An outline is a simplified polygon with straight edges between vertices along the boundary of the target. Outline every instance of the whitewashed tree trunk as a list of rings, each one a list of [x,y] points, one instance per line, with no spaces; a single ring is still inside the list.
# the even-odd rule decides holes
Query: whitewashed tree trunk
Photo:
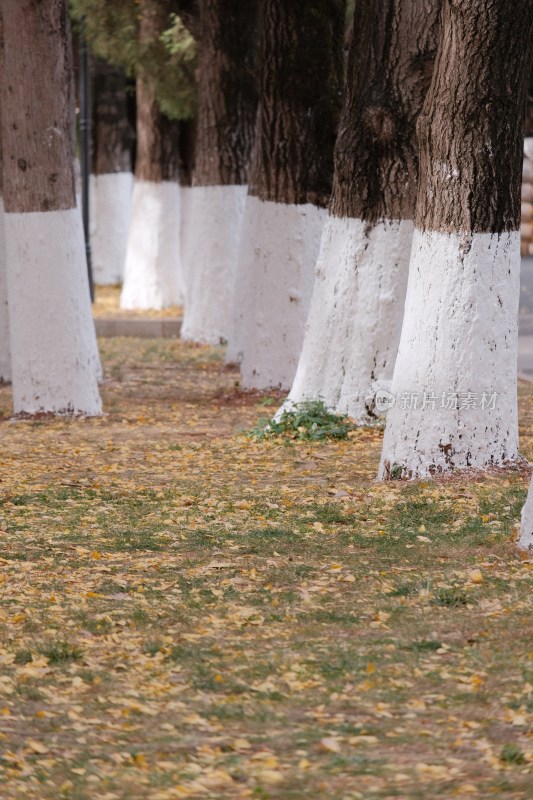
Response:
[[[233,336],[229,343],[227,359],[240,363],[243,387],[249,388],[288,387],[293,379],[303,338],[303,334],[313,287],[313,270],[318,254],[326,210],[311,203],[291,205],[264,200],[249,194],[246,203],[237,266],[237,277],[234,299],[235,304]]]
[[[294,382],[284,409],[304,400],[321,400],[332,410],[366,423],[377,417],[376,397],[380,389],[389,389],[400,337],[412,239],[418,167],[418,151],[415,126],[427,90],[436,44],[438,2],[423,0],[383,0],[378,4],[359,4],[350,44],[343,111],[335,151],[335,172],[330,211],[324,230],[304,342]]]
[[[186,187],[188,228],[186,242],[181,242],[186,275],[186,295],[184,317],[181,335],[183,339],[209,344],[219,344],[227,339],[230,326],[235,278],[235,268],[237,260],[247,192],[247,185],[219,185]]]
[[[455,469],[506,464],[519,459],[517,412],[517,339],[520,251],[520,190],[523,125],[533,20],[533,3],[522,0],[510,15],[504,0],[444,0],[442,32],[433,79],[419,123],[421,154],[419,193],[403,328],[391,390],[395,403],[388,414],[379,474],[381,478],[410,478],[448,472]]]
[[[520,535],[518,545],[521,549],[533,551],[533,479],[530,484],[526,502],[522,510],[521,518]]]
[[[2,143],[0,134],[0,382],[11,382],[11,352],[9,326],[9,315],[7,291],[7,271],[5,241],[5,234],[3,188]],[[2,57],[2,19],[0,14],[0,60]]]
[[[180,263],[180,187],[177,181],[152,181],[136,180],[134,185],[123,287],[120,300],[121,309],[161,309],[174,305],[180,305],[183,299]]]
[[[131,171],[92,174],[90,178],[91,240],[93,275],[95,283],[102,285],[112,285],[120,283],[123,277],[131,212],[134,179]]]
[[[37,5],[30,0],[10,0],[2,5],[4,48],[0,72],[4,173],[5,229],[14,411],[22,413],[71,413],[95,415],[101,412],[97,381],[99,362],[90,304],[82,223],[75,199],[69,95],[72,63],[66,2],[59,0]]]
[[[316,270],[313,294],[296,375],[285,408],[305,400],[322,400],[328,408],[340,414],[346,414],[363,423],[375,418],[379,414],[375,398],[380,389],[389,389],[401,330],[413,228],[412,220],[379,220],[370,229],[365,220],[329,215],[325,223]]]
[[[92,145],[90,189],[92,269],[95,283],[102,285],[116,284],[122,281],[127,245],[133,185],[131,154],[133,132],[128,117],[126,78],[122,72],[98,57],[91,60],[92,72]]]
[[[164,116],[158,106],[153,86],[146,72],[140,69],[136,83],[137,109],[137,155],[123,283],[120,304],[123,309],[159,309],[181,304],[183,300],[183,281],[180,242],[180,189],[178,180],[179,168],[179,123]],[[159,0],[155,3],[144,0],[140,6],[140,41],[147,46],[158,39],[165,27],[168,17],[168,6]]]
[[[97,384],[99,368],[89,296],[82,222],[77,208],[60,210],[14,213],[8,210],[5,215],[12,368],[14,413],[67,413],[97,415],[102,411]]]
[[[337,126],[342,80],[342,40],[344,24],[344,3],[322,0],[304,7],[286,0],[266,0],[262,5],[262,29],[261,87],[253,158],[235,280],[235,299],[232,329],[229,336],[227,360],[240,362],[243,387],[250,388],[289,387],[292,382],[301,348],[312,289],[314,271],[331,185],[333,169],[333,149]]]
[[[213,344],[218,344],[228,338],[233,304],[234,277],[246,195],[249,161],[254,132],[257,97],[254,75],[254,54],[258,3],[254,0],[199,0],[198,41],[198,112],[196,130],[196,155],[190,199],[190,230],[185,258],[188,277],[182,335],[187,340]]]
[[[192,279],[189,268],[191,262],[188,254],[191,248],[190,237],[192,229],[192,186],[183,183],[180,187],[180,218],[179,222],[180,240],[181,266],[181,271],[184,296],[184,301],[185,305],[189,284]]]
[[[4,205],[3,198],[0,196],[0,382],[11,382],[11,351],[9,327],[9,313],[7,291],[7,270],[5,242]]]

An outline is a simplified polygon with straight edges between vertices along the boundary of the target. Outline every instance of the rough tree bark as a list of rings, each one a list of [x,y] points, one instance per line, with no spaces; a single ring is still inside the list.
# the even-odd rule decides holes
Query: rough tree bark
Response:
[[[264,0],[262,7],[261,82],[255,144],[236,275],[233,329],[229,340],[228,359],[240,361],[243,383],[248,387],[290,386],[297,364],[313,283],[313,272],[330,194],[333,169],[333,150],[337,126],[342,83],[343,39],[345,3],[341,0]]]
[[[310,312],[296,377],[286,407],[308,399],[322,399],[329,408],[364,422],[376,416],[375,398],[380,389],[389,388],[400,336],[412,238],[418,171],[416,124],[429,84],[436,50],[439,0],[383,0],[377,5],[357,1],[349,51],[343,109],[335,151],[335,171],[329,217],[324,228]]]
[[[381,478],[422,476],[468,467],[482,467],[518,459],[516,386],[520,245],[520,194],[523,130],[533,28],[533,0],[517,0],[510,14],[506,0],[444,0],[442,28],[434,75],[418,125],[421,153],[419,189],[404,322],[391,391],[396,402],[388,414],[380,471]]]
[[[121,281],[124,269],[133,183],[131,153],[134,134],[128,118],[127,107],[126,78],[121,71],[99,58],[94,58],[92,65],[92,114],[91,239],[93,271],[95,282],[101,284],[114,284]]]
[[[249,162],[254,133],[257,99],[255,73],[258,2],[253,0],[200,0],[197,32],[199,49],[198,56],[198,114],[196,132],[196,161],[190,198],[191,229],[187,242],[188,281],[182,337],[186,339],[216,344],[228,337],[234,281],[234,273],[247,188]]]
[[[29,0],[6,0],[2,4],[4,47],[0,66],[6,251],[14,408],[16,412],[34,412],[99,414],[101,409],[96,377],[100,368],[91,313],[82,223],[75,199],[70,104],[71,74],[70,31],[65,0],[51,0],[44,4]]]
[[[183,291],[180,246],[179,123],[168,119],[159,109],[151,81],[142,69],[136,80],[137,114],[137,140],[135,178],[121,302],[122,309],[159,309],[182,303]],[[149,42],[158,37],[165,28],[168,18],[168,3],[141,0],[140,36],[141,42]]]

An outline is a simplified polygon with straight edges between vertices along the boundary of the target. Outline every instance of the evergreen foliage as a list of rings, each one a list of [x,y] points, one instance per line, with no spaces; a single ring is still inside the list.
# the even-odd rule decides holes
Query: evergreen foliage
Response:
[[[142,43],[139,38],[140,6],[139,0],[115,0],[111,3],[106,0],[69,0],[70,10],[73,21],[83,32],[93,53],[125,71],[129,77],[135,77],[142,69],[152,82],[156,98],[162,112],[171,119],[186,119],[194,116],[196,108],[196,90],[194,73],[196,62],[196,45],[193,37],[180,16],[169,8],[166,26],[154,40]],[[146,5],[162,0],[142,0]]]

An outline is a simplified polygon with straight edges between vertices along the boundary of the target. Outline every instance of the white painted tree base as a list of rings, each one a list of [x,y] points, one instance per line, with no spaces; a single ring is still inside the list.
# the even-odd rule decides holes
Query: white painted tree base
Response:
[[[318,255],[321,234],[327,211],[311,204],[293,205],[264,201],[249,195],[246,202],[236,274],[234,325],[228,344],[227,360],[240,362],[243,387],[263,389],[274,387],[289,388],[294,378],[303,340],[304,328],[311,298],[316,260]]]
[[[31,414],[40,413],[99,415],[102,411],[97,382],[100,366],[90,302],[82,221],[79,208],[57,211],[5,214],[5,226],[14,412]]]
[[[9,320],[7,289],[7,266],[6,261],[5,238],[4,207],[3,198],[0,196],[0,382],[7,382],[11,381],[11,367],[10,344]]]
[[[179,305],[183,302],[181,268],[180,237],[180,188],[178,183],[167,181],[161,182],[135,181],[124,275],[124,281],[120,301],[121,309],[161,309],[174,305]]]
[[[185,306],[191,278],[189,274],[190,268],[188,255],[190,247],[190,238],[192,235],[192,206],[193,188],[187,184],[180,187],[180,231],[181,277],[183,289],[183,302]]]
[[[190,230],[187,236],[187,248],[184,260],[188,265],[186,269],[188,277],[183,325],[181,335],[183,339],[208,344],[218,344],[229,336],[233,306],[233,291],[235,283],[235,269],[248,187],[241,185],[225,186],[197,186],[189,189],[188,210]]]
[[[520,232],[499,234],[477,233],[472,235],[414,231],[404,322],[391,390],[395,403],[388,412],[379,477],[417,477],[469,467],[482,468],[518,459],[517,384],[517,340],[520,262]]]
[[[521,517],[520,537],[519,539],[518,546],[525,550],[533,550],[533,480],[531,480],[527,497],[527,498],[522,510]]]
[[[94,282],[101,285],[113,285],[121,282],[123,278],[131,209],[133,186],[133,175],[130,171],[106,174],[90,175],[90,216],[92,265]]]
[[[295,378],[286,407],[307,400],[322,399],[326,406],[337,413],[346,414],[363,423],[375,418],[374,397],[377,389],[390,387],[401,331],[413,229],[412,221],[381,221],[368,231],[365,221],[358,219],[329,216],[323,231],[310,310],[305,332],[304,342]]]

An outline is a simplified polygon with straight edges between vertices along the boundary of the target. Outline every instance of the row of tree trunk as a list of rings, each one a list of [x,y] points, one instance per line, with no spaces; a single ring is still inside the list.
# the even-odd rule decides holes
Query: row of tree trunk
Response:
[[[344,4],[339,0],[262,0],[260,54],[252,46],[258,21],[231,0],[200,0],[199,35],[201,71],[196,164],[190,193],[190,235],[184,246],[197,260],[185,336],[201,338],[194,327],[206,312],[195,312],[194,298],[211,286],[213,264],[224,275],[224,287],[234,286],[232,316],[211,326],[209,336],[229,337],[229,355],[239,357],[245,386],[289,386],[296,372],[289,403],[315,398],[364,422],[372,419],[385,401],[389,407],[380,470],[381,479],[431,475],[453,469],[517,462],[516,366],[523,124],[533,37],[533,0],[517,0],[511,16],[504,0],[387,0],[376,6],[357,2],[343,94],[342,47]],[[1,334],[8,319],[15,411],[99,413],[98,358],[90,314],[80,213],[77,207],[74,174],[72,69],[65,1],[8,0],[3,5],[1,90],[5,253],[5,281],[0,280]],[[131,229],[137,237],[128,255],[122,304],[135,303],[136,275],[146,275],[145,253],[158,253],[151,285],[155,298],[166,280],[178,296],[175,263],[180,244],[179,225],[163,219],[170,207],[173,221],[179,219],[178,127],[164,119],[156,126],[142,123],[156,117],[152,87],[142,72],[138,79],[138,149]],[[141,18],[141,35],[151,38],[162,28],[157,3]],[[258,57],[261,74],[257,106],[251,75]],[[239,35],[239,48],[223,23],[230,19]],[[313,290],[312,273],[318,256],[317,277]],[[304,335],[302,322],[311,307]]]

